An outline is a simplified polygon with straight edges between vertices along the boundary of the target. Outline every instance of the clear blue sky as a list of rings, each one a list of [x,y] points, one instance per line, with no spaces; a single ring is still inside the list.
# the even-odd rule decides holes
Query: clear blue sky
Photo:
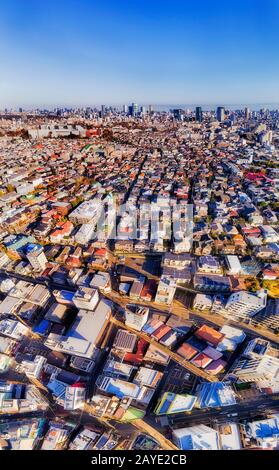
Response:
[[[15,106],[118,104],[133,101],[146,104],[205,103],[255,103],[279,102],[279,0],[98,0],[6,0],[1,2],[0,25],[0,54],[1,62],[0,85],[0,107]]]

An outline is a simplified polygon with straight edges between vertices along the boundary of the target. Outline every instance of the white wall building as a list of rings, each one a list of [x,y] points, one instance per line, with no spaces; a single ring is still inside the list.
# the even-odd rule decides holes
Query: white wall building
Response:
[[[212,307],[213,301],[211,296],[209,295],[199,293],[197,294],[196,295],[193,304],[193,308],[199,310],[210,310]]]
[[[240,273],[242,269],[239,261],[238,256],[234,255],[227,255],[226,258],[226,262],[228,270],[228,273],[233,275],[238,274]]]
[[[173,430],[173,439],[175,443],[180,449],[185,450],[220,450],[219,437],[219,432],[203,424],[199,425]]]
[[[251,318],[259,312],[266,307],[267,297],[267,293],[263,288],[255,294],[245,291],[240,291],[232,294],[229,298],[225,307],[225,308],[222,312],[225,316],[244,319],[245,318]]]
[[[133,305],[127,305],[125,312],[125,324],[138,331],[141,331],[143,327],[146,323],[148,319],[149,311],[148,307]]]
[[[48,262],[44,252],[43,247],[42,247],[38,245],[34,245],[27,253],[27,258],[31,265],[35,271],[44,271]]]
[[[99,300],[99,294],[97,289],[85,287],[80,287],[76,292],[74,296],[73,297],[73,302],[77,308],[82,309],[90,310],[94,310]]]
[[[239,382],[260,382],[264,383],[268,386],[277,382],[279,386],[279,359],[275,357],[265,355],[261,358],[241,360],[233,371],[233,374],[238,378]]]
[[[176,290],[176,283],[173,279],[165,277],[161,277],[160,281],[158,285],[155,301],[156,303],[160,303],[169,305],[172,303]]]
[[[94,223],[87,223],[82,225],[76,234],[74,238],[76,242],[77,243],[83,245],[87,244],[92,238],[93,237],[96,224]]]

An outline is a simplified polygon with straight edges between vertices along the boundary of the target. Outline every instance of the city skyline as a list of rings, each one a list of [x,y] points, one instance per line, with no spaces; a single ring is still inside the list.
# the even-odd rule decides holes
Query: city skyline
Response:
[[[279,93],[275,77],[279,70],[278,49],[279,38],[278,29],[279,7],[277,1],[267,0],[263,9],[260,1],[235,2],[231,5],[215,0],[211,2],[202,1],[195,5],[176,0],[171,5],[168,1],[137,2],[132,5],[126,1],[115,3],[110,1],[103,7],[91,1],[60,1],[58,6],[53,0],[48,1],[47,15],[43,6],[32,0],[23,3],[17,0],[13,0],[2,7],[0,50],[4,66],[0,81],[0,108],[20,106],[26,107],[79,106],[107,103],[114,105],[133,101],[144,104],[191,103],[195,105],[209,104],[223,105],[230,104],[274,103],[279,102]]]

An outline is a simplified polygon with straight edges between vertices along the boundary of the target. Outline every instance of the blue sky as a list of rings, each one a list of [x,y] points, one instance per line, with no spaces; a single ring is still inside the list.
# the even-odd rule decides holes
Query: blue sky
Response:
[[[108,0],[104,1],[84,0],[7,0],[1,3],[0,26],[0,51],[1,63],[0,86],[0,107],[17,106],[119,104],[134,101],[147,104],[204,103],[262,103],[279,102],[279,0],[198,0]]]

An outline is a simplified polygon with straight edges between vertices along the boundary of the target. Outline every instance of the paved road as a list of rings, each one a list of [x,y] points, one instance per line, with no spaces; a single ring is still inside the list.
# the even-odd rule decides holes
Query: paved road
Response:
[[[173,351],[154,340],[153,338],[144,333],[136,331],[132,328],[128,327],[125,323],[119,320],[112,316],[111,321],[112,322],[119,327],[127,330],[135,334],[141,338],[147,341],[148,343],[156,345],[158,349],[167,354],[176,362],[181,365],[186,369],[193,374],[202,378],[207,381],[214,382],[218,381],[217,377],[211,375],[207,373],[203,370],[197,367],[193,364],[183,358]]]
[[[191,314],[202,319],[209,321],[216,326],[221,327],[224,325],[231,325],[242,329],[249,335],[262,337],[276,344],[279,344],[279,336],[276,335],[269,330],[259,326],[257,327],[242,322],[230,320],[220,315],[214,314],[209,314],[204,312],[194,311],[180,304],[180,302],[176,301],[172,309],[172,313],[183,318],[189,318],[189,314]],[[57,289],[63,289],[75,292],[78,287],[59,284],[51,280],[45,280],[35,279],[30,276],[21,275],[17,273],[6,272],[6,271],[0,268],[0,273],[9,277],[14,277],[18,279],[33,283],[38,283],[47,286],[50,290]],[[134,301],[132,302],[140,305],[144,305],[155,308],[159,310],[169,312],[170,308],[169,306],[159,305],[154,302],[148,302]],[[120,297],[117,292],[113,293],[115,299],[121,302],[123,306],[132,301],[129,298]]]

